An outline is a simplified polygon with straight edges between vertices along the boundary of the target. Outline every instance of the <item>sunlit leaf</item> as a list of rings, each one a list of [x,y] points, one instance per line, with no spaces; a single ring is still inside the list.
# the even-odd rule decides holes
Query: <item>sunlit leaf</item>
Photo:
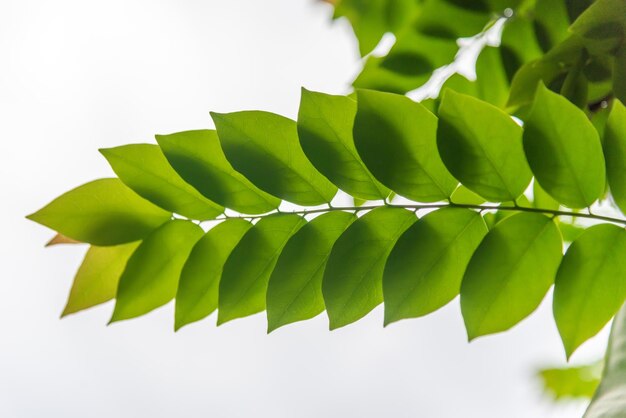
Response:
[[[464,272],[474,252],[487,232],[487,228],[481,216],[476,212],[467,209],[445,208],[428,214],[416,222],[401,236],[389,257],[385,267],[383,279],[383,289],[385,305],[385,325],[401,319],[423,316],[442,307],[459,294]]]
[[[68,237],[79,241],[101,246],[114,245],[135,241],[141,239],[163,223],[170,219],[171,214],[138,196],[118,179],[110,179],[106,178],[93,181],[78,187],[62,195],[37,212],[27,218],[46,226]]]
[[[306,155],[316,168],[342,190],[356,197],[368,200],[374,200],[385,199],[391,191],[378,182],[367,169],[358,154],[353,141],[352,130],[357,108],[355,100],[345,96],[337,96],[314,92],[303,89],[298,118],[298,134],[301,146]]]
[[[136,193],[155,204],[165,209],[193,219],[204,220],[213,218],[223,212],[223,208],[202,196],[198,191],[184,181],[168,163],[159,146],[151,144],[133,144],[100,150],[121,180]]]
[[[255,214],[268,212],[278,207],[281,200],[259,189],[233,168],[224,155],[216,132],[212,130],[199,130],[176,133],[168,135],[157,135],[156,139],[169,162],[181,177],[209,199],[221,205],[245,214]]]
[[[322,287],[324,300],[330,321],[330,329],[335,329],[349,324],[363,317],[383,301],[382,277],[386,260],[396,241],[405,230],[418,219],[413,212],[397,208],[380,207],[369,212],[350,225],[346,231],[339,238],[332,249],[324,274]]]
[[[574,208],[583,208],[589,206],[603,194],[605,185],[605,172],[604,159],[598,133],[583,111],[561,96],[540,85],[536,94],[534,105],[529,116],[525,121],[523,141],[527,158],[536,179],[544,190],[556,200],[564,205]]]
[[[603,366],[602,361],[587,365],[544,369],[539,372],[539,376],[543,382],[544,390],[557,400],[571,398],[591,398],[594,394],[600,382]]]
[[[286,243],[306,222],[303,217],[293,214],[275,214],[262,219],[243,236],[226,261],[219,286],[218,313],[218,325],[234,319],[243,317],[263,311],[266,307],[266,295],[269,278]]]
[[[176,296],[175,319],[175,329],[179,330],[183,326],[202,319],[212,313],[218,306],[218,300],[219,284],[225,262],[242,237],[253,226],[250,222],[236,218],[226,220],[210,229],[195,245],[182,271]]]
[[[62,315],[64,316],[107,302],[115,297],[120,278],[128,260],[140,243],[135,242],[116,246],[103,247],[91,246],[87,252],[83,261],[75,276],[68,300]]]
[[[618,100],[614,100],[611,111],[604,130],[604,153],[606,160],[607,178],[613,199],[622,212],[626,214],[626,107]]]
[[[318,172],[306,157],[300,146],[297,134],[296,122],[282,116],[263,111],[244,111],[226,114],[210,113],[216,126],[222,148],[228,160],[233,167],[259,188],[275,196],[300,205],[318,205],[330,202],[338,189]]]
[[[601,224],[589,228],[570,245],[559,269],[555,284],[553,304],[554,315],[568,359],[580,345],[600,331],[609,321],[622,305],[626,297],[626,285],[623,280],[626,275],[626,232],[623,228],[609,224]]]
[[[183,220],[172,220],[162,226],[144,239],[127,262],[126,267],[120,279],[116,295],[116,305],[110,322],[114,322],[141,316],[171,301],[176,294],[181,271],[194,245],[203,236],[203,230],[194,223]]]
[[[537,308],[554,281],[557,270],[562,257],[562,242],[560,233],[556,225],[549,217],[534,213],[518,213],[499,222],[487,235],[474,254],[465,272],[461,288],[461,308],[470,340],[483,335],[504,331],[514,326]]]
[[[267,293],[268,333],[286,324],[311,318],[322,312],[325,307],[322,292],[322,280],[326,264],[334,243],[337,239],[356,218],[352,213],[336,211],[327,213],[317,217],[300,229],[287,243],[279,258],[270,278]]]
[[[354,126],[354,140],[359,153],[366,165],[378,180],[398,194],[417,201],[428,202],[443,200],[450,196],[458,184],[448,172],[438,156],[436,141],[437,118],[421,105],[412,101],[404,96],[373,91],[358,90],[358,108]]]
[[[449,90],[445,91],[439,111],[439,124],[437,132],[437,141],[440,154],[447,168],[465,186],[474,192],[490,201],[513,201],[521,195],[529,184],[532,176],[525,158],[522,145],[522,128],[518,125],[505,113],[494,106],[475,98]]]

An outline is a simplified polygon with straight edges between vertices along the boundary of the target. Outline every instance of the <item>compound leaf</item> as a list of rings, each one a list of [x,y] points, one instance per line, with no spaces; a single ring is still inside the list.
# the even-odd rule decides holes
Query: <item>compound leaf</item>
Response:
[[[303,217],[293,214],[276,214],[261,219],[243,236],[226,261],[219,286],[218,313],[218,325],[234,319],[243,317],[263,311],[266,307],[266,296],[269,278],[276,264],[278,258],[289,238],[299,230],[307,222]]]
[[[556,225],[549,217],[535,213],[518,213],[499,222],[485,237],[471,259],[464,276],[461,288],[461,308],[470,340],[483,335],[505,331],[518,323],[536,309],[553,283],[562,257],[562,238]]]
[[[202,319],[212,313],[218,306],[219,283],[226,260],[243,236],[252,226],[250,222],[240,219],[235,218],[225,220],[212,228],[196,243],[182,271],[176,296],[175,317],[175,331],[183,326]]]
[[[100,150],[122,182],[146,199],[165,209],[193,219],[202,220],[212,219],[223,212],[223,208],[202,196],[198,191],[184,181],[169,164],[158,145],[148,144],[132,144]]]
[[[118,179],[114,178],[106,178],[90,182],[76,188],[62,195],[37,212],[28,216],[27,218],[50,228],[72,239],[100,246],[116,245],[139,240],[171,218],[171,214],[138,196]]]
[[[336,211],[327,213],[317,217],[297,231],[295,235],[288,241],[279,258],[270,278],[267,293],[268,333],[283,325],[311,318],[322,312],[325,307],[322,292],[322,280],[326,264],[334,243],[350,224],[357,219],[355,215],[347,212]]]
[[[120,279],[117,291],[115,308],[110,322],[114,322],[141,316],[171,301],[176,294],[181,271],[194,245],[203,236],[203,231],[197,224],[184,220],[172,220],[159,228],[145,238],[130,258]]]
[[[418,219],[413,212],[398,208],[380,207],[369,212],[350,225],[333,246],[324,274],[322,285],[323,295],[330,321],[330,329],[335,329],[349,324],[363,317],[383,301],[382,277],[385,263],[390,252],[400,235]]]
[[[601,224],[589,228],[572,243],[563,259],[556,278],[553,302],[554,315],[568,358],[584,342],[599,332],[621,307],[626,297],[626,284],[624,280],[626,273],[626,232],[623,228],[609,224]]]
[[[156,136],[157,141],[168,161],[181,177],[209,199],[221,205],[242,213],[251,214],[265,213],[277,209],[281,200],[259,189],[233,168],[226,158],[220,144],[216,131],[212,130],[197,130]]]
[[[444,208],[428,214],[412,225],[400,238],[388,258],[383,277],[383,289],[385,305],[385,325],[401,319],[423,316],[436,310],[448,303],[459,293],[464,272],[474,252],[487,232],[487,228],[481,216],[475,211],[457,208]]]
[[[263,111],[244,111],[225,114],[211,113],[224,153],[233,167],[259,188],[273,195],[294,203],[305,206],[314,206],[330,202],[338,189],[318,172],[306,157],[299,144],[296,122],[282,116]]]

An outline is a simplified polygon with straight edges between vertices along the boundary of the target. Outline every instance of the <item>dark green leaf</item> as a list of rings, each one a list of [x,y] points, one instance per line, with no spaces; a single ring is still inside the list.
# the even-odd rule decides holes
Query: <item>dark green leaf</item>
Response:
[[[175,329],[179,330],[183,326],[202,319],[212,313],[218,306],[219,283],[226,260],[245,233],[252,227],[251,223],[241,219],[234,218],[223,221],[208,231],[195,245],[182,271],[176,296],[175,321]]]
[[[300,143],[305,154],[317,169],[341,189],[353,196],[368,200],[374,200],[385,199],[391,191],[374,179],[361,160],[355,147],[352,135],[352,130],[357,108],[356,100],[345,96],[336,96],[313,92],[302,89],[302,93],[298,121],[298,132]]]
[[[298,231],[306,222],[303,217],[293,214],[276,214],[261,219],[254,227],[247,231],[232,252],[225,263],[219,287],[218,314],[218,325],[234,319],[243,317],[263,311],[266,307],[266,296],[269,279],[280,254],[290,237]]]
[[[605,174],[604,159],[598,133],[583,111],[561,96],[540,85],[537,91],[534,104],[529,116],[525,121],[523,141],[527,158],[538,182],[545,191],[562,204],[574,208],[588,207],[603,194],[605,183]]]
[[[532,176],[525,158],[522,146],[522,128],[513,121],[510,116],[494,106],[475,98],[448,89],[444,93],[439,112],[439,126],[437,132],[437,141],[440,154],[449,171],[468,188],[488,200],[497,202],[514,200],[522,194],[528,185]]]
[[[354,128],[354,139],[356,147],[365,164],[379,181],[399,194],[413,200],[424,202],[440,201],[450,196],[458,184],[448,172],[439,158],[436,145],[436,117],[420,104],[412,101],[404,96],[373,91],[358,90],[358,108]]]
[[[157,135],[156,139],[169,162],[182,178],[194,187],[207,198],[224,206],[242,213],[251,214],[256,214],[268,212],[278,207],[281,199],[274,197],[259,189],[233,168],[224,155],[216,132],[212,130],[198,130],[177,133],[169,135]]]
[[[202,220],[211,219],[223,212],[223,208],[207,199],[191,186],[184,181],[169,164],[158,145],[146,144],[133,144],[100,150],[122,182],[146,199],[165,209],[193,219]]]
[[[471,260],[465,273],[461,288],[461,307],[470,341],[479,336],[504,331],[514,326],[537,308],[554,281],[557,270],[562,257],[562,242],[558,228],[550,218],[537,213],[519,213],[503,220],[492,229],[481,243]]]
[[[487,232],[487,228],[481,216],[473,210],[454,208],[444,208],[430,213],[413,224],[400,238],[388,258],[383,277],[383,289],[385,305],[385,325],[401,319],[423,316],[438,309],[446,304],[459,294],[463,274],[474,252]]]
[[[323,295],[330,321],[330,330],[347,325],[363,317],[383,301],[382,277],[386,260],[398,237],[418,219],[413,212],[398,208],[380,207],[369,212],[350,225],[337,241],[332,249],[324,274],[322,287]]]
[[[28,218],[76,240],[102,246],[115,245],[140,240],[171,217],[170,213],[163,210],[137,195],[118,179],[99,179],[80,186],[62,195],[37,212],[28,216]]]
[[[139,244],[139,241],[116,246],[102,247],[91,246],[87,252],[83,261],[75,277],[66,306],[61,317],[101,304],[115,298],[118,283],[128,260]]]
[[[622,43],[626,32],[626,2],[623,0],[596,0],[590,7],[581,14],[575,22],[571,25],[570,30],[579,35],[585,40],[586,47],[595,55],[599,55],[614,51],[616,47]]]
[[[583,418],[624,418],[626,411],[626,372],[626,307],[622,307],[615,319],[612,326],[610,339],[607,350],[605,366],[604,371],[600,385],[593,398],[590,405]]]
[[[117,291],[115,308],[110,323],[143,315],[167,303],[173,299],[176,293],[182,268],[196,242],[203,236],[203,229],[191,222],[183,220],[172,220],[153,232],[143,241],[130,258],[120,279]]]
[[[618,100],[614,100],[611,111],[604,130],[604,153],[606,160],[607,178],[613,199],[622,212],[626,214],[626,107]]]
[[[555,286],[553,304],[554,315],[568,358],[583,343],[601,330],[622,305],[626,296],[626,287],[623,282],[626,275],[626,231],[622,228],[607,223],[588,228],[569,248],[558,271]]]
[[[623,103],[626,102],[626,40],[624,40],[622,45],[617,52],[615,57],[613,73],[613,92],[615,97]]]
[[[282,116],[263,111],[245,111],[226,114],[211,113],[225,155],[234,168],[241,173],[259,188],[273,195],[300,205],[311,206],[327,203],[333,198],[337,190],[327,179],[318,172],[306,157],[299,144],[296,122]]]
[[[322,280],[326,264],[333,245],[337,239],[356,218],[352,213],[336,211],[327,213],[317,217],[303,227],[288,241],[278,260],[275,268],[270,278],[267,293],[268,333],[284,325],[314,317],[323,311],[325,307],[322,292]]]

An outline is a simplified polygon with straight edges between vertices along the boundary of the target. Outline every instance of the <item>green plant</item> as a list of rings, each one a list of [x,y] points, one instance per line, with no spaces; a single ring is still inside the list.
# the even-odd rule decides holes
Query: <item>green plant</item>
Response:
[[[218,311],[218,324],[267,310],[268,331],[327,311],[332,329],[351,324],[385,301],[385,324],[429,314],[459,296],[469,339],[508,330],[533,312],[554,285],[554,315],[568,357],[612,319],[626,300],[625,219],[616,212],[626,210],[626,6],[625,0],[483,0],[469,3],[455,0],[342,0],[335,5],[336,16],[350,19],[363,55],[371,51],[385,33],[393,32],[397,40],[386,56],[368,56],[351,95],[339,96],[303,90],[297,121],[259,110],[212,115],[216,129],[157,136],[157,145],[137,143],[101,151],[119,178],[97,180],[70,191],[29,217],[61,234],[56,241],[74,240],[92,245],[76,277],[64,315],[116,298],[112,322],[139,316],[176,299],[175,329]],[[442,96],[417,102],[411,99],[437,68],[455,61],[458,38],[482,33],[502,27],[500,46],[486,46],[476,61],[476,81],[457,74],[444,80]],[[623,397],[624,335],[622,320],[614,323],[605,376],[587,417],[623,416],[626,409],[605,399]],[[355,203],[337,204],[339,189]]]

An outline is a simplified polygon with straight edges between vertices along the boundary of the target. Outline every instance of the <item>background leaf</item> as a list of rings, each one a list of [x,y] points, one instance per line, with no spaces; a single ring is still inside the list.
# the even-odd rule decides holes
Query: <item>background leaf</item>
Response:
[[[170,165],[158,146],[151,144],[132,144],[118,147],[100,150],[115,172],[124,183],[142,197],[165,209],[193,219],[202,220],[212,219],[223,212],[223,208],[207,199],[182,179]]]
[[[114,245],[140,240],[163,223],[170,219],[171,214],[138,196],[118,179],[107,178],[93,181],[78,187],[62,195],[37,212],[27,218],[50,228],[68,237],[79,241],[101,246]]]
[[[490,201],[498,202],[514,200],[522,194],[528,185],[532,176],[525,158],[521,142],[522,130],[508,115],[494,106],[475,98],[448,89],[444,93],[439,112],[439,123],[437,133],[437,142],[440,155],[449,171],[467,188]]]
[[[550,394],[557,400],[571,398],[591,398],[594,394],[600,382],[603,366],[603,362],[601,361],[595,363],[586,365],[557,368],[552,368],[541,370],[539,374],[544,386],[544,390]]]
[[[263,111],[246,111],[226,114],[211,113],[217,129],[223,151],[233,167],[261,189],[273,195],[294,203],[305,206],[313,206],[330,202],[337,191],[336,187],[317,171],[309,161],[300,147],[297,132],[296,122],[282,116]]]
[[[404,232],[391,252],[386,264],[383,277],[383,289],[385,305],[385,325],[401,319],[423,316],[436,310],[448,303],[459,293],[464,272],[474,252],[487,232],[487,228],[481,216],[475,211],[457,208],[445,208],[430,213],[419,220]]]
[[[470,341],[479,336],[504,331],[515,325],[536,309],[553,283],[562,255],[562,242],[559,230],[551,218],[535,213],[518,213],[499,222],[486,236],[471,259],[464,276],[461,288],[461,307]]]
[[[599,137],[597,132],[585,114],[568,100],[540,85],[537,91],[533,107],[529,116],[525,121],[523,141],[527,158],[536,179],[544,190],[562,204],[574,208],[583,208],[589,206],[603,194],[605,185],[605,164]]]
[[[156,139],[169,162],[182,178],[194,187],[207,198],[221,205],[245,214],[257,214],[272,211],[279,206],[281,200],[259,189],[233,168],[224,155],[216,132],[212,130],[198,130],[177,133],[168,135],[157,135]]]
[[[128,260],[140,243],[135,242],[116,246],[103,247],[91,246],[87,252],[74,280],[67,303],[61,317],[107,302],[115,297],[118,283]]]
[[[375,180],[362,162],[355,147],[352,135],[352,130],[357,108],[355,100],[345,96],[336,96],[313,92],[302,89],[302,93],[298,119],[298,134],[301,146],[307,157],[317,169],[341,189],[353,196],[367,200],[378,200],[385,199],[391,191]]]
[[[626,214],[626,107],[618,100],[614,100],[609,117],[605,126],[604,137],[604,153],[606,160],[607,179],[613,199],[622,212]]]
[[[599,332],[620,308],[626,297],[626,285],[623,280],[626,275],[626,232],[623,228],[609,224],[601,224],[589,228],[577,239],[569,247],[560,267],[556,278],[553,302],[554,315],[568,358],[585,341]]]
[[[182,270],[176,295],[175,318],[175,331],[183,326],[202,319],[212,313],[218,306],[219,284],[225,263],[234,248],[239,242],[243,236],[252,226],[250,222],[240,219],[235,218],[225,220],[212,228],[196,243]]]
[[[153,232],[143,241],[130,258],[120,279],[117,291],[115,308],[110,323],[143,315],[171,301],[176,294],[181,271],[194,245],[203,236],[203,230],[192,222],[181,220],[172,220]]]
[[[405,230],[418,219],[413,212],[398,208],[380,207],[369,212],[350,225],[333,246],[324,274],[322,286],[324,299],[329,317],[331,330],[347,325],[363,317],[383,301],[382,277],[386,260],[396,241]]]
[[[458,184],[448,172],[439,158],[436,143],[436,117],[422,106],[404,96],[372,91],[358,90],[358,108],[354,126],[354,141],[359,154],[369,169],[379,181],[400,195],[422,203],[443,200],[449,197]]]
[[[303,217],[292,214],[276,214],[261,219],[243,236],[226,261],[219,286],[218,315],[218,325],[234,319],[243,317],[263,311],[266,306],[266,297],[268,282],[279,256],[290,237],[298,231],[307,222]]]
[[[325,307],[322,292],[322,280],[326,264],[332,248],[337,239],[357,217],[349,212],[336,211],[320,215],[304,226],[288,241],[279,258],[270,278],[267,291],[267,301],[268,333],[286,324],[311,318],[322,312]]]

